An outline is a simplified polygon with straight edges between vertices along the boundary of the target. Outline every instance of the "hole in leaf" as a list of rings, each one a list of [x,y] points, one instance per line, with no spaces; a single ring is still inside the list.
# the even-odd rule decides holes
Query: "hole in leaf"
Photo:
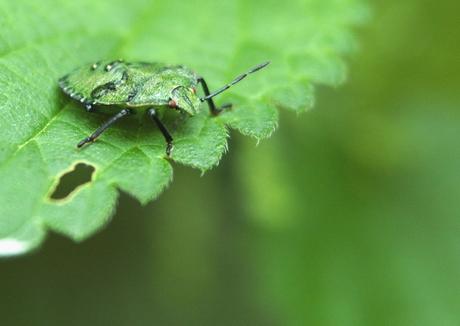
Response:
[[[61,176],[60,180],[58,185],[53,193],[50,198],[58,200],[60,199],[64,199],[78,187],[86,183],[91,181],[92,175],[95,169],[93,166],[84,164],[85,163],[80,163],[75,166],[73,170]]]

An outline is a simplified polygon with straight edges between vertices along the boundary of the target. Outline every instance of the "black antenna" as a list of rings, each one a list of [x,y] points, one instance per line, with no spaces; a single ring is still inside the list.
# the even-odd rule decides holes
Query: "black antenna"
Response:
[[[261,69],[268,65],[271,62],[269,61],[266,62],[261,64],[241,75],[234,80],[230,83],[218,90],[210,94],[209,94],[199,100],[202,102],[206,101],[226,90],[243,79],[248,75]],[[201,81],[203,81],[202,78]]]

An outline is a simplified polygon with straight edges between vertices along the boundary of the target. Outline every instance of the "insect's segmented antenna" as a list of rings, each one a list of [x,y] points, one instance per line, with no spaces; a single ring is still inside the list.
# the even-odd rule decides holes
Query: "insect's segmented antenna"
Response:
[[[226,90],[243,79],[248,75],[261,69],[268,65],[271,62],[269,61],[266,62],[261,64],[257,66],[245,73],[241,75],[234,80],[230,83],[218,90],[200,99],[201,103],[217,95]]]

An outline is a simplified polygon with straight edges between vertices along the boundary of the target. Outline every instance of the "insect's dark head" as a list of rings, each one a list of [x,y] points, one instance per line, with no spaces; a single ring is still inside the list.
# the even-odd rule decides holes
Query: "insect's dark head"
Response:
[[[201,103],[200,99],[196,95],[196,90],[193,88],[189,88],[182,86],[177,86],[171,91],[170,98],[169,106],[176,109],[185,111],[192,116],[198,114],[201,110]]]

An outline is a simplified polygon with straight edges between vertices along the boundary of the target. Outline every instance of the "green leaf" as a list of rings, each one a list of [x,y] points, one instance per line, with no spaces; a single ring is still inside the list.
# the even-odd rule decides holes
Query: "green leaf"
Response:
[[[102,228],[108,221],[115,208],[118,189],[128,193],[143,203],[156,199],[172,178],[171,160],[205,171],[217,165],[227,147],[228,126],[257,139],[268,137],[277,128],[278,108],[286,108],[298,112],[307,110],[314,103],[312,82],[334,85],[344,80],[345,72],[342,56],[355,48],[350,27],[362,22],[367,13],[357,0],[307,0],[294,2],[274,1],[264,4],[259,1],[175,1],[153,2],[145,0],[61,1],[3,0],[0,5],[0,83],[2,90],[0,94],[0,142],[0,254],[11,255],[25,252],[39,245],[48,229],[64,234],[75,240],[83,240]],[[205,105],[201,113],[182,122],[173,132],[175,148],[170,159],[165,157],[165,141],[153,123],[143,116],[121,120],[101,135],[98,141],[78,151],[74,146],[108,119],[104,114],[87,114],[82,105],[64,94],[57,84],[59,78],[81,65],[101,60],[120,58],[130,61],[166,62],[186,65],[205,78],[212,92],[258,64],[271,59],[272,64],[214,98],[217,103],[233,102],[234,108],[216,117],[211,117]],[[73,169],[80,162],[95,167],[90,181],[78,187],[64,199],[55,200],[51,198],[62,176]],[[172,127],[178,113],[170,111],[163,118],[164,125]]]

